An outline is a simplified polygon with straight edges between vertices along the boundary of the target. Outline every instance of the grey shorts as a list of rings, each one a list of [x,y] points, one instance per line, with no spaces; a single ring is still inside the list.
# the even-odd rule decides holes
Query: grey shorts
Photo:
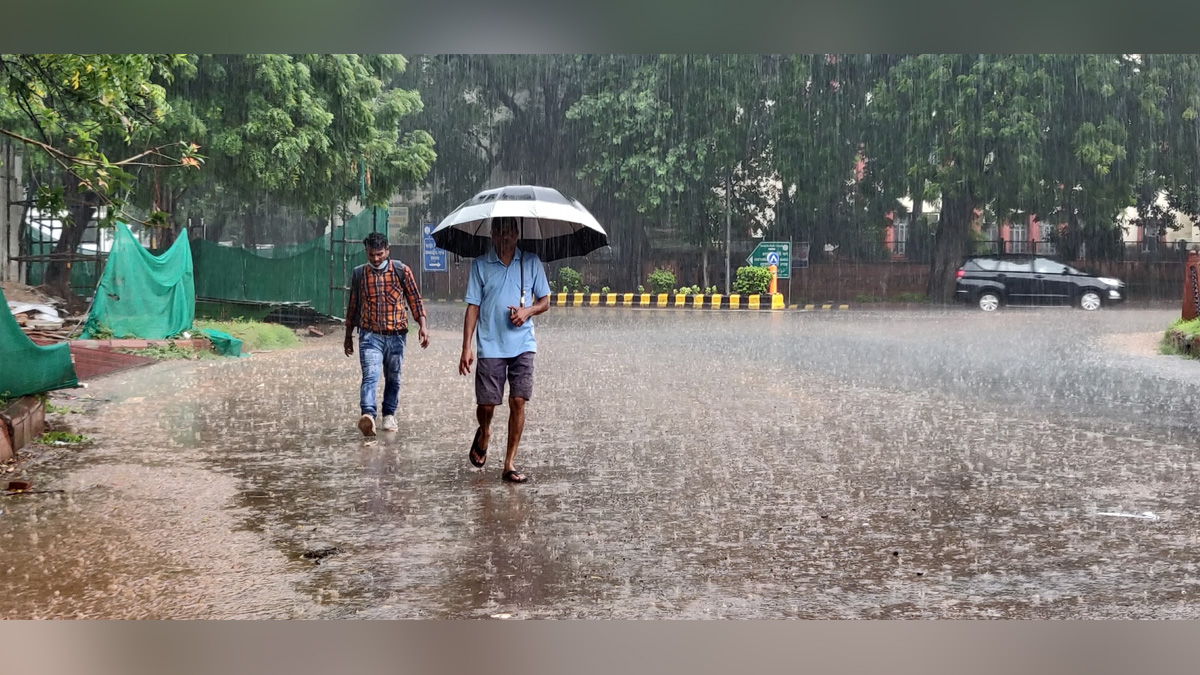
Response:
[[[507,379],[509,386],[509,397],[530,400],[532,396],[534,380],[534,352],[526,352],[511,358],[478,358],[475,384],[477,405],[499,405],[503,403],[504,386]]]

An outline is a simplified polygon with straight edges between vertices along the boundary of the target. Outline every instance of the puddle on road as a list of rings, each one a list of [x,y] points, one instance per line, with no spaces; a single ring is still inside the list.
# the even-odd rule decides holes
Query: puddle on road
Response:
[[[398,430],[367,442],[357,431],[357,368],[335,345],[169,371],[160,365],[96,388],[113,398],[80,422],[99,445],[85,455],[63,453],[39,466],[46,483],[69,490],[61,498],[3,504],[0,585],[3,616],[296,616],[390,618],[817,618],[1194,617],[1197,456],[1180,436],[1200,431],[1200,421],[1157,407],[1182,385],[1115,375],[1103,358],[1077,362],[1056,348],[1014,363],[1000,322],[931,313],[910,321],[792,315],[737,319],[613,311],[602,324],[594,313],[552,314],[539,327],[538,378],[518,462],[534,479],[522,487],[498,480],[508,410],[498,410],[487,469],[477,473],[465,461],[474,426],[472,380],[455,374],[457,314],[434,313],[434,342],[406,360]],[[1013,334],[1062,323],[1031,312],[1014,320]],[[1024,398],[1005,395],[1029,375],[1036,374]],[[1159,519],[1098,517],[1097,513],[1145,513]]]

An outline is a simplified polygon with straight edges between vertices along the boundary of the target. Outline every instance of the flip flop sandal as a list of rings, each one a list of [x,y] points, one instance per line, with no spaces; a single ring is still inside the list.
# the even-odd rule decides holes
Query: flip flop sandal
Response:
[[[483,468],[486,462],[487,450],[479,448],[478,444],[482,431],[481,427],[478,427],[472,443],[468,458],[470,463],[477,468]]]
[[[528,476],[519,470],[510,470],[504,472],[502,475],[502,480],[507,482],[518,483],[525,483],[529,480]]]

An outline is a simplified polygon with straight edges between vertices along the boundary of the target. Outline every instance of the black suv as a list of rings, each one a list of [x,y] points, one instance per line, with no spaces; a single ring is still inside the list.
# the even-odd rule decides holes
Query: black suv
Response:
[[[976,303],[981,310],[991,312],[1006,304],[1019,305],[1072,305],[1091,312],[1107,304],[1119,303],[1126,298],[1126,285],[1118,279],[1090,275],[1057,261],[1039,257],[987,256],[970,258],[957,270],[956,299],[963,302]]]

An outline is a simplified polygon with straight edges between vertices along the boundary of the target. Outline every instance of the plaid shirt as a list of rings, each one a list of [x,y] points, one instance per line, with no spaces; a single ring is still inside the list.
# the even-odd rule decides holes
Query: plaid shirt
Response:
[[[425,311],[420,294],[410,268],[402,263],[391,260],[389,266],[381,272],[366,265],[361,265],[354,269],[346,314],[346,325],[348,331],[355,327],[372,332],[399,332],[407,329],[408,319],[400,295],[405,297],[414,317],[425,318]]]

